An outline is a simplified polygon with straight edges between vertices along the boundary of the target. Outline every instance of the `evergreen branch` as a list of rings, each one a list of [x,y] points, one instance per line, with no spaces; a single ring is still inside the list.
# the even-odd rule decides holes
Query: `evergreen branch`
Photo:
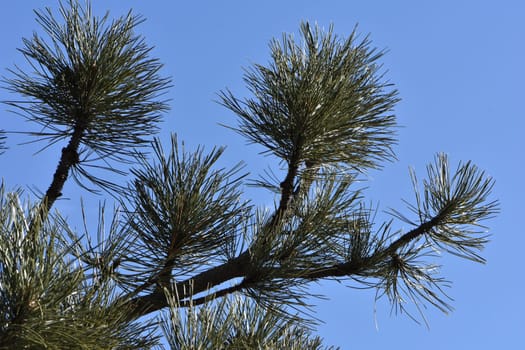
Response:
[[[251,141],[261,144],[288,164],[288,170],[284,181],[280,183],[281,196],[279,204],[269,224],[260,229],[250,250],[256,269],[261,269],[276,257],[280,260],[296,249],[291,247],[276,256],[270,253],[281,235],[282,227],[276,225],[292,207],[290,200],[301,193],[307,193],[313,180],[317,177],[320,167],[339,169],[345,166],[361,172],[365,167],[376,167],[378,160],[387,159],[392,155],[390,148],[393,141],[391,128],[395,125],[393,116],[386,114],[397,102],[396,91],[386,91],[390,85],[381,82],[378,73],[379,66],[374,62],[383,55],[370,48],[367,39],[356,45],[354,32],[347,41],[340,42],[332,33],[332,28],[325,34],[316,27],[313,32],[306,22],[301,27],[304,40],[304,45],[296,44],[291,36],[283,38],[282,44],[276,41],[271,43],[273,63],[269,68],[257,65],[245,74],[245,80],[256,99],[241,101],[229,91],[220,93],[222,104],[239,116],[241,126],[237,130]]]
[[[243,278],[242,282],[233,289],[224,289],[221,293],[227,294],[238,289],[255,288],[260,294],[262,290],[261,286],[267,282],[285,288],[286,281],[293,284],[293,279],[308,280],[308,263],[303,264],[303,271],[296,268],[291,272],[283,267],[284,260],[288,258],[283,256],[283,252],[290,249],[297,250],[295,255],[299,256],[312,249],[316,241],[312,236],[317,227],[313,224],[319,222],[322,216],[326,216],[326,211],[320,211],[319,216],[312,215],[311,211],[301,214],[308,219],[303,228],[297,228],[287,235],[283,235],[282,231],[272,231],[268,229],[278,224],[276,220],[279,215],[279,208],[284,211],[284,207],[279,207],[269,220],[261,222],[257,228],[257,236],[250,248],[221,265],[216,266],[177,283],[177,293],[181,300],[190,297],[190,292],[196,294],[208,291],[221,284],[236,278]],[[137,311],[135,318],[167,307],[164,294],[158,289],[149,294],[135,297],[130,302]],[[346,183],[334,190],[327,185],[326,194],[331,193],[332,197],[321,199],[328,202],[322,204],[327,208],[331,208],[335,212],[349,209],[352,202],[358,198],[357,193],[346,199],[341,199],[339,194],[344,192],[350,183]],[[319,245],[309,256],[313,259],[320,259],[314,254],[327,245]],[[292,241],[281,246],[279,242],[283,237]],[[307,244],[302,250],[298,250],[298,243]],[[287,231],[282,221],[279,225],[281,230]],[[279,279],[284,282],[280,284],[275,282]],[[334,200],[340,201],[334,206]],[[285,201],[280,201],[283,205],[287,205]],[[340,229],[342,224],[335,225]],[[276,287],[271,290],[280,289]]]
[[[283,218],[286,212],[289,208],[293,197],[295,177],[297,176],[297,166],[290,165],[286,176],[281,185],[281,199],[278,207],[270,220],[260,232],[257,239],[250,248],[239,254],[236,258],[228,260],[226,263],[214,267],[202,272],[195,276],[184,281],[177,283],[177,293],[181,298],[185,298],[189,297],[190,284],[192,292],[197,293],[208,290],[222,283],[235,278],[247,276],[254,272],[252,265],[253,256],[258,251],[260,252],[266,250],[271,241],[272,231],[276,233],[276,227]],[[131,299],[130,303],[136,311],[131,317],[135,318],[167,307],[167,301],[162,290],[158,288],[149,294]],[[133,291],[127,298],[132,295],[136,295],[141,291],[147,288],[144,284]],[[170,158],[177,154],[176,151],[171,153]],[[147,284],[152,284],[153,278]],[[157,152],[158,156],[163,152]],[[151,180],[145,182],[151,184]],[[164,174],[169,173],[167,169]],[[177,144],[173,141],[172,145]]]
[[[428,222],[410,231],[392,243],[388,248],[379,251],[368,257],[351,260],[327,267],[296,269],[293,274],[289,271],[284,273],[281,268],[269,268],[265,271],[268,276],[272,276],[273,284],[279,279],[285,280],[287,285],[291,285],[293,278],[305,281],[356,276],[370,277],[371,272],[379,270],[378,266],[392,257],[402,247],[428,233],[435,223]],[[224,289],[216,296],[222,296],[246,288],[251,281],[252,285],[258,279],[253,276],[254,271],[249,269],[249,255],[245,252],[236,258],[221,265],[214,267],[176,285],[177,293],[181,300],[188,298],[193,294],[197,294],[211,289],[216,286],[239,277],[244,277],[248,280],[229,288]],[[138,297],[131,302],[132,306],[139,313],[134,317],[139,317],[167,307],[167,301],[162,291],[156,290],[150,294]],[[198,301],[205,302],[203,298]],[[261,292],[260,288],[257,293]]]
[[[389,259],[396,254],[399,250],[420,238],[431,231],[439,223],[439,219],[436,218],[428,222],[426,222],[406,233],[383,249],[379,249],[369,256],[363,257],[361,256],[326,268],[322,268],[306,273],[301,274],[304,278],[313,280],[342,277],[356,275],[365,277],[370,276],[370,272],[374,270],[377,264]]]
[[[355,31],[344,41],[334,35],[332,25],[327,32],[301,23],[302,42],[297,43],[291,35],[271,42],[271,63],[267,66],[255,64],[243,77],[253,97],[239,100],[228,90],[220,93],[221,104],[235,113],[240,121],[235,131],[260,144],[287,166],[284,179],[263,179],[254,183],[278,194],[274,210],[263,214],[240,200],[243,175],[238,175],[240,165],[228,170],[214,168],[224,149],[186,151],[172,134],[170,149],[165,153],[158,138],[150,142],[167,102],[158,99],[170,82],[159,75],[162,64],[148,57],[152,48],[132,32],[144,19],[131,13],[108,24],[108,16],[93,17],[89,1],[83,8],[77,0],[68,0],[67,5],[60,4],[61,25],[49,8],[35,13],[48,39],[44,40],[36,32],[20,51],[34,70],[31,75],[16,67],[10,79],[3,79],[10,91],[23,95],[27,101],[5,101],[43,129],[26,133],[50,145],[66,141],[50,185],[38,206],[20,205],[19,193],[5,194],[2,183],[0,193],[0,344],[18,348],[148,348],[156,344],[155,323],[137,319],[168,307],[170,316],[162,327],[172,348],[260,348],[321,349],[320,338],[311,338],[305,327],[308,320],[289,311],[308,309],[306,285],[321,279],[352,279],[377,289],[377,298],[386,295],[395,310],[408,313],[407,299],[420,311],[429,303],[445,313],[452,309],[442,288],[448,282],[435,274],[439,266],[428,262],[440,249],[477,262],[486,261],[478,253],[489,240],[482,222],[498,213],[498,202],[488,200],[495,182],[470,162],[460,165],[451,177],[447,157],[441,153],[428,168],[421,192],[415,174],[411,172],[417,203],[408,205],[416,220],[392,209],[390,214],[410,224],[412,230],[392,232],[393,219],[374,230],[371,212],[361,202],[361,191],[350,189],[358,174],[394,158],[395,117],[391,112],[399,100],[392,84],[384,80],[378,61],[384,53],[371,47],[367,36],[359,42]],[[93,244],[83,211],[85,236],[79,237],[58,214],[48,215],[70,175],[84,188],[86,180],[110,192],[124,188],[96,176],[91,167],[123,173],[109,162],[137,162],[131,172],[135,178],[120,195],[126,218],[120,221],[116,211],[106,238],[103,205],[100,209],[97,242]],[[139,151],[142,146],[152,146],[154,160]],[[4,132],[0,129],[0,154],[4,149]]]
[[[176,284],[176,290],[181,300],[189,297],[193,294],[197,294],[201,292],[207,291],[216,286],[235,278],[245,276],[248,272],[247,268],[249,267],[250,259],[248,252],[246,250],[236,258],[202,272],[186,280]],[[145,295],[140,295],[128,301],[129,308],[135,311],[129,315],[130,319],[135,319],[151,313],[168,307],[168,303],[164,291],[157,289]]]
[[[183,143],[181,148],[173,134],[170,149],[166,155],[159,140],[153,142],[154,157],[153,161],[140,154],[137,155],[138,166],[131,171],[136,178],[129,186],[129,193],[133,195],[122,202],[128,217],[128,224],[138,239],[135,243],[135,250],[128,259],[136,262],[135,272],[141,276],[141,285],[135,285],[135,294],[156,284],[159,289],[169,284],[173,275],[183,276],[192,273],[195,269],[221,259],[222,248],[234,237],[241,218],[250,208],[248,204],[241,201],[239,187],[244,175],[239,175],[240,165],[228,171],[222,169],[216,170],[213,167],[223,152],[222,148],[213,150],[206,155],[201,147],[194,152],[185,151]]]
[[[39,205],[21,204],[19,197],[20,193],[5,193],[3,183],[0,187],[0,313],[2,317],[0,323],[0,348],[49,348],[64,349],[75,348],[106,349],[110,347],[147,347],[158,342],[152,331],[153,323],[124,320],[129,311],[122,303],[114,303],[114,285],[108,282],[97,285],[90,283],[78,258],[78,237],[68,235],[72,233],[71,229],[64,230],[64,219],[56,216],[41,217]]]
[[[46,213],[50,210],[54,203],[62,194],[63,187],[68,177],[69,171],[72,167],[76,166],[79,162],[79,156],[78,151],[82,137],[85,131],[85,127],[80,120],[75,126],[67,147],[62,149],[61,157],[54,174],[53,179],[42,200],[46,207]]]
[[[253,142],[263,145],[271,153],[290,164],[323,165],[344,166],[355,171],[363,171],[367,168],[379,166],[379,161],[394,158],[390,147],[395,142],[392,129],[395,125],[395,117],[389,113],[398,101],[396,90],[390,90],[391,84],[383,82],[377,61],[383,53],[370,48],[368,38],[356,44],[356,32],[352,33],[347,40],[340,40],[332,32],[332,26],[326,34],[316,27],[312,30],[307,22],[300,25],[304,43],[296,43],[292,36],[283,36],[282,42],[275,41],[271,43],[272,61],[269,67],[257,65],[246,71],[244,80],[253,94],[254,99],[240,100],[227,90],[220,93],[221,104],[232,111],[239,117],[240,125],[235,130]]]
[[[411,175],[416,195],[416,205],[410,205],[409,209],[415,213],[422,224],[427,220],[428,232],[428,237],[436,247],[458,256],[478,262],[484,262],[484,260],[476,251],[481,250],[488,241],[482,221],[489,219],[499,212],[499,205],[497,201],[489,201],[488,198],[493,188],[494,180],[470,162],[459,164],[453,176],[450,175],[448,160],[445,154],[437,154],[434,164],[427,166],[427,180],[423,181],[423,196],[421,196],[417,179],[413,171]],[[392,214],[404,221],[413,222],[398,213],[394,212]]]
[[[478,256],[467,247],[479,249],[486,240],[468,237],[473,233],[468,227],[492,216],[497,209],[497,203],[486,201],[493,182],[469,163],[460,166],[450,183],[445,158],[441,155],[437,161],[439,172],[434,171],[435,167],[430,167],[426,201],[428,205],[440,203],[441,207],[435,207],[437,214],[388,244],[386,239],[390,236],[388,224],[383,229],[383,237],[370,239],[366,218],[360,219],[353,219],[349,222],[358,226],[349,233],[354,234],[352,246],[346,261],[327,266],[326,259],[315,259],[317,250],[314,248],[310,263],[301,264],[297,258],[289,254],[282,256],[275,251],[263,250],[266,254],[264,259],[262,253],[255,255],[248,250],[224,264],[203,272],[177,285],[178,291],[186,298],[189,283],[193,286],[193,292],[200,293],[235,278],[243,277],[258,294],[287,289],[287,296],[292,295],[287,288],[317,279],[354,277],[367,278],[379,278],[382,282],[378,285],[385,289],[393,301],[400,300],[397,296],[401,291],[397,289],[399,284],[395,281],[398,277],[405,283],[406,291],[415,302],[420,297],[435,305],[442,310],[450,309],[449,305],[441,299],[430,288],[443,282],[424,272],[436,270],[434,265],[424,268],[419,264],[410,263],[415,259],[427,255],[424,250],[432,247],[428,242],[434,242],[438,245],[447,244],[455,249],[465,241],[464,257],[471,259]],[[295,226],[297,238],[291,246],[296,256],[304,258],[311,248],[300,249],[300,244],[295,242],[312,242],[315,233]],[[166,306],[166,301],[160,293],[154,294],[136,299],[143,307],[152,301],[153,311]],[[286,268],[282,260],[290,259],[290,268]],[[312,212],[303,215],[319,221]],[[416,246],[416,242],[421,240],[427,243]],[[418,280],[422,283],[421,288],[415,286]],[[332,202],[325,207],[335,208]],[[259,234],[269,233],[262,228]],[[318,250],[329,250],[326,245]],[[258,248],[256,243],[251,249]],[[279,242],[273,238],[272,243]],[[428,286],[423,286],[425,280]],[[340,194],[333,197],[340,198]],[[476,261],[483,261],[477,257]]]
[[[169,80],[157,75],[162,65],[156,60],[148,57],[151,50],[141,37],[133,34],[135,27],[142,22],[142,18],[129,14],[108,24],[108,15],[101,18],[93,16],[89,2],[83,8],[77,1],[71,0],[66,5],[60,4],[60,12],[64,25],[55,17],[50,9],[35,12],[39,23],[49,38],[44,39],[35,33],[31,39],[24,39],[25,48],[19,49],[35,71],[30,74],[18,68],[10,71],[14,77],[2,79],[9,90],[26,97],[26,101],[8,101],[4,102],[21,111],[20,115],[30,121],[42,126],[42,130],[26,132],[52,144],[64,139],[68,140],[67,146],[63,148],[61,157],[51,184],[42,200],[49,209],[59,196],[71,169],[80,169],[75,173],[89,175],[83,168],[83,163],[90,160],[79,158],[81,153],[96,154],[99,159],[124,161],[135,153],[136,149],[146,144],[148,136],[156,132],[161,112],[167,109],[166,102],[156,100],[169,85]],[[107,183],[91,175],[85,177],[97,183]]]
[[[175,349],[195,349],[199,348],[220,349],[285,349],[310,350],[333,349],[333,348],[322,347],[320,338],[311,336],[310,332],[296,323],[294,319],[284,319],[277,314],[261,307],[252,301],[244,299],[236,295],[204,308],[198,308],[195,304],[189,305],[187,310],[183,313],[179,311],[181,306],[177,294],[172,295],[168,294],[170,309],[169,317],[163,318],[163,330],[168,339],[169,344]]]

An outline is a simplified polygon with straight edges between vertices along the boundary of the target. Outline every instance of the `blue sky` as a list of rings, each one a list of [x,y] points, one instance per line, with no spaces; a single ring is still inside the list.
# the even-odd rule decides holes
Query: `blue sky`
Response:
[[[173,1],[107,0],[93,1],[96,12],[109,10],[113,16],[123,15],[130,8],[148,19],[138,29],[155,48],[153,52],[165,65],[163,73],[173,77],[174,86],[168,93],[172,108],[162,125],[161,137],[167,139],[170,132],[177,132],[190,148],[202,143],[209,149],[215,145],[226,145],[227,149],[222,165],[229,166],[243,160],[253,175],[269,166],[275,166],[275,160],[259,155],[260,148],[247,145],[244,139],[217,124],[235,124],[233,115],[215,102],[217,92],[227,87],[240,96],[247,93],[242,81],[243,68],[253,63],[267,63],[269,59],[268,41],[284,32],[297,32],[301,20],[315,21],[324,28],[334,23],[335,33],[346,37],[358,23],[358,31],[364,35],[370,33],[373,45],[389,51],[381,60],[387,72],[386,76],[398,89],[402,99],[395,111],[400,125],[398,145],[395,149],[399,162],[385,164],[384,170],[371,172],[367,180],[367,197],[383,210],[390,208],[404,209],[401,199],[414,198],[407,169],[412,166],[423,178],[426,163],[431,162],[436,152],[447,152],[452,163],[471,160],[497,180],[493,197],[501,201],[501,214],[488,223],[493,236],[483,254],[489,263],[480,265],[446,256],[438,262],[443,264],[442,275],[454,283],[448,293],[453,299],[455,311],[447,316],[430,307],[426,313],[431,329],[416,324],[403,315],[391,316],[389,304],[381,300],[374,307],[374,292],[349,289],[342,284],[323,283],[312,289],[329,297],[329,301],[316,301],[317,316],[325,322],[317,329],[327,344],[338,345],[345,349],[359,348],[448,349],[515,349],[525,344],[525,303],[523,299],[523,250],[525,239],[519,222],[525,190],[523,158],[525,124],[522,105],[525,76],[525,26],[523,19],[525,4],[521,1],[292,1]],[[19,185],[43,191],[47,188],[58,159],[56,148],[34,156],[38,145],[17,146],[27,138],[9,134],[8,144],[10,148],[0,159],[1,175],[9,187]],[[21,47],[21,37],[29,37],[37,28],[32,9],[46,6],[57,7],[57,1],[26,1],[9,1],[0,12],[0,68],[5,76],[5,69],[24,62],[16,48]],[[70,181],[63,192],[70,199],[57,202],[57,208],[73,218],[78,214],[79,196],[93,204],[104,198],[84,192]],[[28,126],[2,105],[0,129],[20,130]],[[273,198],[252,189],[246,193],[263,206]],[[12,97],[0,89],[0,101]],[[402,222],[396,227],[408,229]]]

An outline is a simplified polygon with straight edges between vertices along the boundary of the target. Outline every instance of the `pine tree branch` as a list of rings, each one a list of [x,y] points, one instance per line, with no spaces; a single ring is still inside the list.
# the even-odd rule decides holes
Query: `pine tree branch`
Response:
[[[244,277],[244,281],[232,287],[224,289],[216,293],[196,300],[201,303],[215,298],[224,296],[230,293],[244,289],[248,286],[246,282],[252,272],[250,265],[250,257],[248,249],[236,258],[221,265],[214,267],[176,285],[176,290],[181,301],[192,296],[210,289],[235,278]],[[349,261],[331,266],[310,271],[298,270],[296,276],[304,280],[313,280],[342,277],[356,275],[366,275],[365,272],[372,270],[376,264],[393,255],[401,248],[425,234],[438,225],[442,219],[439,215],[408,232],[407,232],[384,249],[380,250],[368,257],[355,261]],[[155,312],[168,306],[168,302],[163,291],[157,290],[147,295],[138,297],[130,301],[134,314],[129,316],[133,319]],[[271,275],[278,277],[280,272],[274,271]],[[289,273],[282,278],[290,278]]]
[[[193,295],[203,292],[232,279],[245,276],[249,272],[250,258],[248,251],[245,251],[236,258],[229,261],[221,265],[214,267],[199,274],[191,278],[181,282],[176,285],[176,292],[181,300],[187,299]],[[130,319],[135,319],[167,307],[168,303],[164,291],[157,289],[147,295],[136,297],[129,302],[134,312],[130,315]]]
[[[212,268],[177,284],[177,294],[181,300],[188,298],[195,294],[209,290],[214,287],[235,278],[249,276],[253,269],[251,248],[247,249],[236,257],[221,265]],[[274,230],[283,217],[284,213],[289,209],[294,196],[294,185],[298,172],[298,165],[292,160],[289,164],[287,173],[281,185],[281,198],[278,206],[270,222],[266,226],[264,231],[270,230]],[[134,319],[148,314],[164,308],[168,306],[168,302],[162,288],[157,288],[152,292],[144,296],[140,296],[133,298],[130,302],[134,311],[130,318]],[[132,292],[128,294],[125,298],[135,295],[148,287],[141,286]],[[167,273],[165,269],[171,267],[165,264],[165,268],[161,271],[163,276]],[[265,240],[262,244],[270,243]],[[150,281],[147,286],[151,285],[153,281]],[[253,244],[261,243],[260,241]]]
[[[86,128],[83,118],[79,118],[76,124],[70,139],[68,145],[62,149],[61,156],[53,177],[52,181],[41,201],[39,212],[31,223],[29,232],[33,235],[37,234],[35,233],[36,221],[44,220],[55,202],[62,194],[63,187],[68,177],[70,169],[74,166],[79,163],[79,157],[78,150],[81,142],[82,136]]]
[[[156,100],[169,85],[169,80],[157,75],[162,65],[157,60],[149,58],[150,49],[141,37],[134,34],[133,29],[143,21],[141,17],[130,14],[109,23],[107,14],[101,18],[93,15],[89,1],[83,6],[77,1],[60,4],[60,15],[63,21],[58,20],[50,9],[35,11],[37,21],[42,27],[45,38],[35,33],[32,38],[24,39],[24,47],[19,50],[35,70],[28,73],[17,67],[11,71],[12,77],[2,79],[7,89],[23,96],[24,100],[4,101],[9,105],[21,111],[20,115],[26,119],[41,126],[40,131],[25,131],[30,135],[50,144],[67,139],[69,143],[64,147],[52,181],[43,199],[43,209],[49,210],[61,193],[63,185],[71,174],[81,186],[89,189],[80,178],[90,181],[107,190],[117,189],[117,185],[93,175],[87,169],[87,163],[98,160],[124,162],[149,141],[149,136],[157,132],[160,113],[168,108],[166,102]],[[117,173],[123,172],[110,166],[99,166]],[[85,156],[80,159],[80,152]]]
[[[30,234],[35,235],[36,222],[40,220],[44,220],[55,202],[62,194],[63,187],[68,177],[70,169],[79,163],[79,157],[78,150],[84,133],[86,129],[86,123],[84,122],[85,118],[77,118],[77,122],[67,146],[62,149],[61,156],[50,185],[41,201],[40,208],[38,213],[30,224]]]
[[[70,169],[74,166],[79,163],[79,157],[78,150],[84,133],[86,129],[86,123],[83,122],[84,118],[77,118],[77,122],[67,147],[63,148],[60,160],[53,176],[53,179],[42,201],[45,205],[48,212],[55,202],[62,194],[63,187],[68,177]]]
[[[340,277],[360,274],[364,271],[369,271],[377,263],[382,261],[387,258],[393,256],[401,248],[407,245],[427,233],[441,222],[442,218],[443,217],[437,216],[417,227],[401,236],[401,237],[394,241],[386,248],[378,251],[368,257],[360,259],[356,261],[352,260],[323,269],[303,274],[302,277],[312,280],[327,278]]]

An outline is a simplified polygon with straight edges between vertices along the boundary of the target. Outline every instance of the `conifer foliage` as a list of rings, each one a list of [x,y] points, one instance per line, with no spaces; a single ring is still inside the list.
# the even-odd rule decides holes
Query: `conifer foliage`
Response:
[[[385,79],[380,60],[384,53],[372,47],[368,37],[361,38],[355,30],[346,38],[307,22],[300,25],[299,39],[290,34],[270,43],[270,64],[254,64],[243,76],[251,97],[239,98],[230,90],[219,92],[220,103],[237,116],[237,125],[227,125],[249,141],[260,145],[285,168],[282,179],[269,172],[252,181],[239,165],[228,170],[219,166],[224,148],[190,150],[174,134],[166,146],[155,136],[159,122],[169,106],[162,96],[170,86],[170,79],[162,76],[160,60],[151,57],[151,49],[136,28],[144,20],[131,12],[115,20],[94,15],[89,4],[71,0],[63,2],[57,11],[49,9],[34,12],[42,32],[24,40],[20,52],[30,64],[28,70],[14,67],[2,83],[17,99],[3,101],[34,126],[27,134],[47,147],[54,144],[64,144],[48,189],[40,198],[33,199],[20,190],[8,191],[3,183],[0,192],[0,349],[145,349],[167,347],[173,349],[318,349],[327,348],[310,331],[316,325],[307,285],[323,279],[351,281],[354,285],[376,289],[378,297],[386,296],[395,309],[419,321],[427,304],[448,313],[452,308],[442,288],[448,283],[439,274],[437,252],[447,252],[475,262],[485,262],[480,252],[488,240],[484,221],[498,213],[498,203],[490,198],[494,181],[469,161],[452,170],[446,155],[438,153],[422,182],[411,172],[416,197],[405,209],[390,210],[391,220],[375,222],[374,210],[365,199],[357,180],[369,169],[380,169],[385,162],[395,160],[396,126],[394,108],[399,99],[397,89]],[[82,187],[114,197],[119,208],[110,213],[101,206],[97,232],[80,232],[53,207],[62,194],[65,182],[72,178]],[[257,208],[242,192],[248,184],[277,194],[273,210]],[[5,133],[0,132],[0,153],[7,151]],[[129,174],[127,183],[118,181],[123,173]],[[407,230],[395,229],[400,221]]]

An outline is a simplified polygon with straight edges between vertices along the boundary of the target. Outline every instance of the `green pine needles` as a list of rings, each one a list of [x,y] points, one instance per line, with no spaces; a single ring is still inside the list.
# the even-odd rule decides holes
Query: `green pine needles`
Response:
[[[299,350],[303,349],[318,350],[325,349],[329,350],[334,348],[323,346],[321,337],[314,337],[305,329],[297,326],[294,322],[282,318],[247,299],[239,297],[224,299],[217,303],[205,308],[197,308],[190,306],[184,314],[176,310],[180,307],[177,298],[170,296],[169,301],[171,307],[169,315],[164,317],[163,330],[171,349],[189,350],[196,349],[256,349],[267,350],[280,349]]]
[[[310,334],[316,322],[309,285],[320,280],[350,281],[353,287],[373,288],[379,297],[386,296],[394,309],[420,321],[428,304],[446,313],[453,309],[444,289],[449,283],[439,275],[439,253],[446,252],[476,262],[485,262],[480,252],[489,240],[485,221],[498,213],[498,203],[490,197],[495,182],[469,161],[451,170],[447,157],[439,153],[422,182],[411,172],[416,197],[405,210],[392,209],[383,223],[376,216],[377,209],[367,204],[356,178],[394,158],[396,121],[393,112],[399,96],[393,85],[384,78],[380,61],[384,52],[373,48],[368,37],[361,39],[355,30],[346,38],[303,22],[299,38],[289,35],[270,43],[271,59],[267,65],[255,64],[243,76],[251,96],[240,100],[229,89],[220,93],[220,103],[237,116],[238,126],[229,126],[251,142],[262,145],[285,172],[280,179],[271,168],[263,178],[249,182],[240,165],[227,169],[219,167],[224,148],[190,150],[173,134],[166,147],[155,135],[162,115],[169,107],[161,98],[171,80],[160,75],[161,66],[135,28],[143,19],[131,13],[112,21],[94,16],[89,5],[70,0],[60,5],[60,19],[49,9],[35,12],[46,39],[35,33],[20,51],[30,64],[30,72],[17,67],[3,81],[6,88],[21,98],[5,102],[40,129],[25,132],[48,145],[64,143],[50,186],[36,204],[20,202],[21,191],[7,192],[2,184],[0,193],[0,349],[139,349],[162,348],[161,337],[171,349],[323,349],[321,339]],[[52,209],[70,175],[82,186],[109,191],[119,206],[111,214],[101,205],[97,228],[93,233],[82,207],[78,212],[85,224],[82,232]],[[256,185],[277,195],[273,208],[261,209],[243,196],[245,185]],[[128,183],[121,184],[113,177],[102,177],[93,167],[129,174]],[[0,152],[6,151],[4,133],[0,133]],[[395,229],[400,220],[407,229]]]
[[[67,171],[72,169],[79,184],[86,186],[86,179],[105,189],[113,187],[112,183],[93,175],[86,167],[90,164],[112,170],[116,170],[108,164],[108,160],[126,161],[138,147],[145,146],[150,136],[156,133],[162,112],[168,109],[166,102],[158,99],[169,85],[169,79],[160,77],[159,72],[162,65],[158,60],[148,57],[152,47],[147,46],[143,38],[134,34],[134,30],[144,19],[129,12],[126,16],[110,22],[107,14],[101,18],[93,16],[89,3],[83,8],[75,1],[69,1],[66,5],[61,3],[60,12],[63,22],[56,18],[51,10],[36,11],[37,21],[47,36],[48,40],[35,33],[31,39],[24,39],[24,47],[20,51],[35,71],[28,73],[20,69],[12,70],[13,78],[5,79],[8,89],[23,96],[25,100],[7,101],[9,105],[16,107],[26,119],[40,125],[42,129],[26,132],[38,140],[53,144],[65,139],[69,144],[64,148],[54,181],[47,194],[50,205],[59,196],[63,183],[60,178],[67,177]],[[93,163],[102,160],[102,164]]]
[[[80,237],[71,235],[64,219],[59,216],[51,215],[44,221],[40,221],[41,208],[20,202],[21,192],[7,193],[4,184],[0,184],[0,316],[0,349],[112,349],[117,348],[140,349],[150,347],[158,341],[152,334],[150,322],[134,322],[126,321],[127,313],[126,306],[115,301],[116,295],[114,282],[92,283],[93,279],[88,274],[87,266],[80,260],[88,254],[79,243]]]
[[[378,62],[383,53],[371,48],[367,38],[359,42],[355,31],[346,39],[342,40],[335,35],[331,26],[326,34],[317,27],[311,28],[308,23],[303,23],[301,27],[302,41],[298,42],[291,35],[283,36],[282,42],[273,40],[270,45],[272,61],[268,67],[257,64],[246,72],[244,79],[254,97],[241,101],[228,91],[221,93],[222,103],[239,116],[240,125],[236,130],[253,142],[263,145],[276,156],[294,166],[304,164],[308,167],[319,166],[345,166],[361,171],[368,167],[377,167],[379,161],[392,158],[393,130],[396,118],[390,113],[398,99],[397,93],[388,82],[382,80],[381,66]]]
[[[156,131],[161,112],[167,109],[166,103],[155,100],[167,86],[168,80],[157,75],[162,66],[157,59],[148,58],[151,49],[140,36],[134,35],[134,30],[143,20],[131,13],[108,24],[108,14],[102,18],[93,17],[89,4],[84,9],[74,2],[70,2],[68,8],[63,4],[59,10],[65,24],[56,19],[50,9],[36,12],[38,22],[49,37],[50,44],[36,33],[31,39],[24,39],[25,47],[20,50],[36,71],[30,75],[18,70],[13,71],[16,78],[8,81],[8,86],[14,91],[29,99],[12,103],[24,112],[28,119],[45,127],[48,133],[31,132],[33,136],[53,142],[68,138],[77,131],[81,137],[81,143],[101,157],[115,158],[132,155],[134,147],[142,145],[147,141],[146,137]]]
[[[127,188],[128,198],[123,203],[131,230],[138,238],[136,249],[127,258],[146,274],[138,277],[141,290],[149,286],[147,281],[158,283],[162,275],[167,287],[170,283],[172,274],[175,270],[178,276],[188,276],[214,261],[218,262],[226,260],[222,253],[236,236],[240,218],[248,214],[250,208],[247,203],[241,201],[240,185],[244,175],[238,173],[240,166],[227,171],[214,169],[215,164],[225,149],[217,148],[206,154],[201,147],[192,153],[180,146],[174,135],[171,140],[171,148],[166,155],[158,139],[153,142],[152,146],[156,160],[152,160],[143,155],[138,156],[138,166],[130,171],[136,179]]]

